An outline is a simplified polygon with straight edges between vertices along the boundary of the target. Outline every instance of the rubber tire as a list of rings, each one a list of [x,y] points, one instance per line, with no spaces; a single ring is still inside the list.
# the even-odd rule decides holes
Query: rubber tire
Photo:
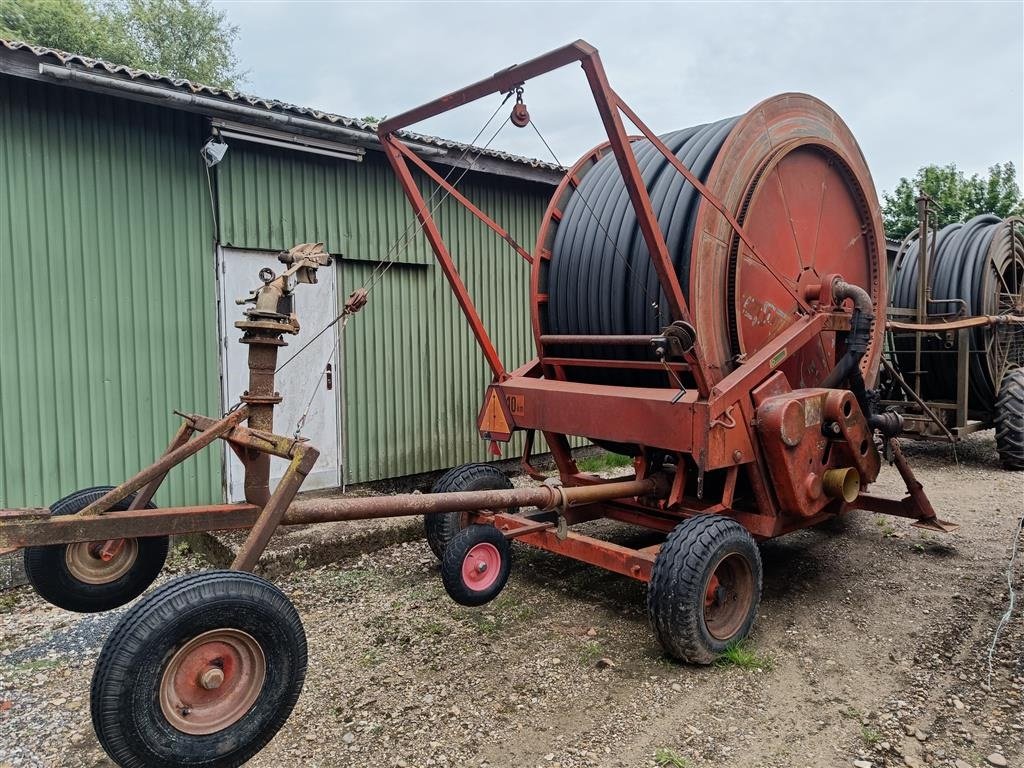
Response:
[[[1002,379],[995,403],[995,428],[997,448],[1003,467],[1008,470],[1019,471],[1024,470],[1024,368],[1017,368],[1007,373]]]
[[[306,638],[299,616],[287,597],[271,583],[248,573],[236,571],[209,571],[175,578],[131,608],[112,631],[99,654],[91,686],[91,710],[93,726],[101,746],[115,763],[125,768],[232,768],[243,764],[263,748],[286,722],[303,688],[307,663]],[[256,701],[241,719],[217,733],[198,736],[186,734],[173,727],[162,713],[157,695],[162,675],[175,650],[204,631],[226,628],[242,629],[258,641],[266,659],[266,680]]]
[[[431,489],[431,493],[436,493],[512,489],[513,485],[507,476],[494,465],[475,463],[453,468],[440,477]],[[466,527],[466,516],[462,511],[424,515],[425,536],[430,549],[439,560],[443,557],[447,545],[457,533]],[[516,509],[511,507],[509,512],[514,514]]]
[[[163,568],[169,549],[169,536],[139,537],[137,559],[130,569],[118,579],[105,584],[87,584],[77,579],[67,568],[65,552],[67,545],[55,545],[27,547],[23,554],[25,572],[31,585],[40,596],[52,604],[66,610],[82,613],[92,613],[110,610],[121,606],[136,598],[150,586]],[[51,515],[59,516],[77,513],[112,489],[110,485],[79,490],[50,505]],[[135,496],[130,496],[113,506],[112,510],[126,510]],[[148,504],[146,509],[156,509],[154,505]]]
[[[443,585],[451,598],[461,605],[472,607],[488,603],[496,597],[504,587],[508,579],[511,567],[511,545],[501,531],[491,525],[474,524],[458,532],[451,540],[445,550],[442,558],[441,573]],[[482,543],[493,544],[498,550],[501,562],[500,572],[494,583],[484,590],[475,590],[465,583],[462,576],[462,566],[467,554],[471,548]]]
[[[704,665],[712,663],[728,646],[745,638],[755,623],[762,587],[762,565],[758,547],[748,532],[733,519],[719,515],[707,514],[687,519],[679,523],[668,536],[655,559],[647,595],[648,614],[655,636],[668,654],[682,661]],[[748,615],[739,630],[730,638],[723,641],[710,635],[704,621],[704,598],[712,567],[726,554],[737,554],[745,558],[753,574],[755,595]]]

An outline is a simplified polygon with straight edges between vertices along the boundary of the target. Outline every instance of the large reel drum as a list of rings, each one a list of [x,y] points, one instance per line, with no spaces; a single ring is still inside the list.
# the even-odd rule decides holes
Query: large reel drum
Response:
[[[765,263],[760,262],[736,236],[726,219],[692,187],[646,139],[631,144],[690,309],[713,384],[795,321],[802,312],[796,297],[827,275],[837,274],[869,291],[879,314],[885,303],[884,238],[875,189],[859,147],[844,122],[825,103],[805,94],[785,94],[769,98],[742,116],[665,134],[661,139],[740,221]],[[642,360],[650,357],[643,348],[539,344],[542,334],[600,335],[657,334],[672,320],[613,155],[606,143],[590,152],[570,170],[550,202],[537,241],[532,287],[534,329],[542,363],[556,358]],[[813,345],[790,357],[780,366],[794,388],[820,385],[837,360],[836,333],[827,330]],[[561,364],[546,364],[545,375],[572,380],[638,386],[667,386],[665,374],[656,369]],[[883,323],[877,322],[861,367],[869,385],[875,381],[882,343]]]

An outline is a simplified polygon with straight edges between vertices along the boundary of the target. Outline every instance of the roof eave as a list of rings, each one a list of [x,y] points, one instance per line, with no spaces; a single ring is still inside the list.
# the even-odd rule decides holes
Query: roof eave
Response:
[[[155,82],[63,63],[43,61],[40,56],[30,50],[11,50],[0,46],[0,73],[22,78],[90,91],[207,116],[233,120],[319,138],[339,140],[372,150],[381,151],[377,135],[371,128],[351,127],[342,124],[263,107],[165,85]],[[481,154],[471,161],[466,152],[408,138],[402,138],[412,149],[432,163],[465,168],[472,163],[474,171],[552,185],[559,183],[563,175],[561,170]]]

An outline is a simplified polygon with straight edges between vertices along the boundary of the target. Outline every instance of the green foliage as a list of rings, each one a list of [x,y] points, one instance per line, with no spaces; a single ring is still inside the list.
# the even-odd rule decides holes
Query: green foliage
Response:
[[[757,669],[766,672],[770,671],[774,665],[771,658],[756,651],[750,644],[747,639],[729,644],[715,662],[717,667],[732,666],[749,671]]]
[[[862,740],[869,746],[873,746],[881,740],[882,734],[876,729],[869,726],[863,726],[861,733]]]
[[[603,650],[601,644],[595,641],[588,641],[583,646],[580,653],[580,661],[585,666],[592,666],[603,654]]]
[[[10,589],[6,591],[0,591],[0,614],[10,613],[15,609],[20,599],[20,595],[18,591]]]
[[[0,37],[19,40],[219,87],[234,88],[244,77],[233,49],[239,28],[227,22],[225,13],[214,9],[209,0],[0,0]]]
[[[954,222],[964,221],[983,213],[993,213],[1003,218],[1024,213],[1024,200],[1016,180],[1016,170],[1012,161],[989,167],[987,177],[976,174],[968,177],[953,164],[944,166],[930,165],[920,168],[913,179],[901,178],[892,193],[883,192],[883,221],[887,237],[901,239],[917,227],[916,197],[922,191],[935,201],[939,228]]]
[[[690,760],[680,755],[671,749],[662,747],[655,750],[654,760],[657,765],[663,768],[689,768],[692,764]]]

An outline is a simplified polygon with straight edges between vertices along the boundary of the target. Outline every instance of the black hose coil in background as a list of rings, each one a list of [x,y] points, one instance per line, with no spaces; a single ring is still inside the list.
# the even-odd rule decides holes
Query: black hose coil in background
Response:
[[[1015,228],[995,215],[983,214],[963,223],[950,224],[937,232],[934,261],[931,266],[932,300],[927,312],[930,319],[958,314],[966,316],[1003,314],[1008,308],[998,306],[997,285],[1000,275],[1019,291],[1024,275],[1024,227],[1018,222]],[[969,389],[969,410],[988,414],[993,407],[1000,376],[1013,367],[1024,365],[1024,336],[1017,327],[980,327],[970,330]],[[928,352],[922,356],[922,394],[926,399],[956,401],[957,347],[947,349],[943,338],[925,337],[922,347]],[[895,307],[916,309],[920,242],[915,240],[899,257],[890,276],[890,304]],[[895,337],[896,359],[908,382],[914,383],[914,335],[900,334]],[[1010,334],[1001,338],[1012,346],[1006,360],[993,341],[993,334]]]

